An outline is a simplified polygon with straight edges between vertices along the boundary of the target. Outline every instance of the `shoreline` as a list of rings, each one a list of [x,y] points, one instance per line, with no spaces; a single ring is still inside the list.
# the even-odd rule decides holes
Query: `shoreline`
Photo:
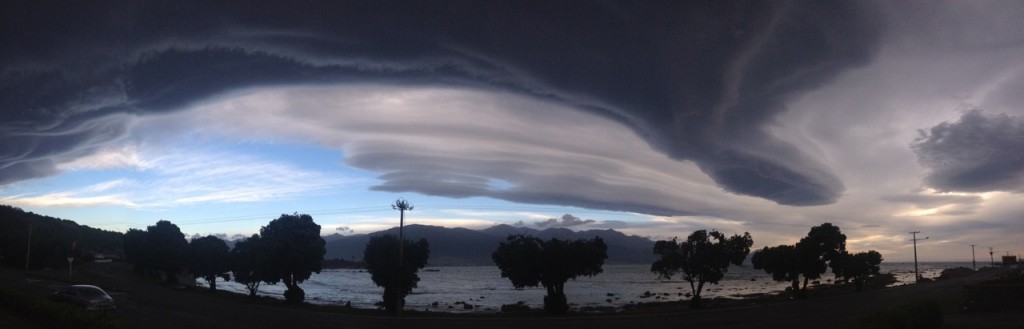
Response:
[[[469,315],[501,315],[535,313],[542,313],[543,309],[522,304],[505,304],[498,309],[461,306],[475,300],[468,301],[439,302],[432,308],[421,309],[415,308],[404,308],[403,312],[430,314],[444,314],[456,316]],[[677,300],[659,300],[632,302],[617,306],[581,306],[570,302],[570,314],[628,314],[639,313],[644,314],[659,310],[688,309],[693,297]],[[790,292],[783,290],[770,292],[751,293],[737,297],[713,297],[703,299],[704,309],[713,309],[784,302],[794,300]],[[807,285],[807,298],[833,296],[858,292],[851,283],[836,284],[832,283]],[[894,274],[888,273],[872,278],[865,285],[864,291],[894,288],[914,283],[902,283],[896,280]],[[383,306],[379,305],[373,308],[357,307],[348,304],[315,302],[307,299],[303,304],[312,307],[353,311],[383,312]],[[258,294],[255,299],[285,303],[283,296],[267,294]],[[245,293],[218,288],[218,293],[232,294],[240,298],[251,298]],[[193,290],[204,291],[209,287],[198,279]],[[671,295],[664,292],[657,292],[650,295]],[[512,310],[501,310],[507,307]]]
[[[416,301],[407,300],[407,311],[462,314],[484,314],[501,313],[503,307],[511,306],[515,309],[521,309],[525,306],[534,309],[540,308],[542,288],[531,288],[518,297],[508,298],[508,292],[483,292],[479,295],[454,293],[463,298],[452,298],[454,294],[438,293],[437,289],[425,291],[416,288],[410,297]],[[647,307],[651,305],[688,303],[691,299],[689,288],[684,280],[670,280],[676,284],[671,290],[661,289],[637,290],[635,295],[612,290],[588,294],[588,299],[581,301],[570,296],[570,309],[586,313],[611,313]],[[705,286],[704,301],[715,299],[726,301],[730,304],[737,304],[749,299],[766,298],[775,299],[777,295],[787,296],[785,290],[789,284],[759,277],[758,282],[764,282],[767,289],[749,288],[735,289],[731,282]],[[307,292],[306,303],[327,307],[349,305],[355,309],[374,310],[380,309],[378,294],[367,300],[365,291],[347,295],[343,292],[324,296],[322,289],[318,296],[311,296],[310,292],[318,289],[303,287]],[[899,270],[910,263],[895,263],[895,269],[881,276],[891,276],[885,280],[884,287],[894,287],[911,284],[908,280],[913,278],[913,271]],[[922,271],[922,276],[936,279],[947,266],[962,264],[962,262],[929,262],[929,268]],[[833,289],[842,289],[846,286],[834,284],[830,274],[826,273],[823,278],[812,282],[807,288],[812,290]],[[263,285],[258,295],[283,301],[282,287]],[[218,281],[218,290],[247,296],[238,283]],[[442,267],[427,267],[435,272],[447,272],[452,269],[467,268],[484,268],[493,266],[448,266]],[[197,280],[196,287],[203,290],[207,287],[205,281]],[[713,291],[722,289],[730,292],[724,294]],[[359,269],[342,269],[346,271],[359,271]],[[850,285],[849,291],[856,290]],[[309,281],[317,281],[315,276]],[[575,290],[571,286],[566,290]],[[569,285],[575,285],[571,280]]]

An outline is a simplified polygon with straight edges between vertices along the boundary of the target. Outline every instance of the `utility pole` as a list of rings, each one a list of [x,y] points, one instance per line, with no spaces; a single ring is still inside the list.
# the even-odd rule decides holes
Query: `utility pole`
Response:
[[[31,242],[32,236],[32,231],[33,227],[30,223],[28,226],[29,229],[28,234],[28,238],[26,251],[25,270],[28,271],[30,262],[29,263],[30,257]]]
[[[394,288],[396,292],[396,311],[398,316],[401,316],[403,307],[402,302],[403,298],[399,292],[403,290],[399,287],[404,283],[401,281],[403,276],[404,248],[404,212],[413,210],[413,205],[404,199],[399,197],[392,206],[393,209],[400,211],[399,242],[399,253],[398,268],[399,272],[396,277],[398,281]]]
[[[972,269],[975,270],[976,270],[975,250],[975,245],[973,244],[971,245],[972,249]]]
[[[921,280],[921,276],[919,275],[918,264],[916,245],[916,241],[920,240],[916,238],[916,234],[921,233],[920,231],[913,231],[908,234],[912,234],[912,238],[914,249],[914,255],[915,277],[915,282],[919,282]],[[925,240],[929,238],[930,237],[925,237],[924,239],[920,239],[921,240]]]
[[[68,274],[68,278],[71,279],[72,277],[72,272],[74,256],[74,251],[77,244],[77,240],[73,240],[71,246],[70,252],[68,257],[67,258],[69,266]]]

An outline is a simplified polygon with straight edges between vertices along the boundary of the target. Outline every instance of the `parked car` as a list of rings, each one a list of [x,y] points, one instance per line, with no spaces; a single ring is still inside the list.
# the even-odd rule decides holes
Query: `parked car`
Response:
[[[87,310],[115,310],[116,306],[113,298],[102,289],[92,285],[72,285],[56,292],[51,295],[49,299],[59,302],[68,303],[82,307]]]

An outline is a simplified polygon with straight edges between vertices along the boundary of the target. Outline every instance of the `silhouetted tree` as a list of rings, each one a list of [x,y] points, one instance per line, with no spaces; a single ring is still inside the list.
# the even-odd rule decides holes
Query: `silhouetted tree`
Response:
[[[185,239],[184,235],[176,225],[166,220],[160,220],[155,225],[147,227],[147,238],[150,251],[149,255],[151,263],[154,269],[165,273],[168,285],[178,283],[177,276],[187,265],[188,247],[188,243]]]
[[[803,289],[806,289],[807,283],[809,279],[819,279],[822,274],[826,272],[829,263],[845,251],[845,246],[846,236],[840,232],[840,228],[829,223],[824,223],[819,226],[812,227],[807,236],[801,239],[797,244],[797,250],[801,252],[800,256],[804,261],[802,262],[801,273],[804,277]]]
[[[872,250],[871,251],[852,254],[843,251],[837,258],[833,259],[830,265],[836,277],[847,281],[852,280],[858,291],[863,290],[864,282],[870,277],[879,274],[880,268],[880,264],[883,259],[881,254],[876,251]]]
[[[579,276],[595,276],[603,271],[602,266],[607,256],[607,247],[600,237],[570,241],[555,238],[545,241],[535,237],[522,235],[510,235],[492,254],[492,259],[501,271],[501,276],[509,278],[515,288],[520,289],[529,286],[534,287],[539,284],[546,288],[547,293],[544,299],[544,307],[547,312],[554,314],[566,313],[569,306],[563,289],[566,282]]]
[[[672,275],[682,271],[685,280],[689,282],[693,296],[691,306],[695,308],[700,307],[701,293],[705,283],[717,284],[722,279],[730,264],[741,265],[749,253],[753,242],[749,232],[742,235],[734,235],[728,238],[720,232],[699,230],[694,232],[683,243],[678,243],[677,239],[656,241],[653,252],[661,257],[651,265],[651,272],[658,272],[660,277],[670,279]]]
[[[419,282],[418,271],[426,266],[430,254],[429,243],[424,238],[417,241],[404,241],[401,267],[398,261],[399,257],[399,239],[393,235],[388,234],[384,235],[371,237],[364,251],[364,262],[373,282],[378,286],[384,287],[383,304],[388,312],[397,312],[399,307],[404,306],[404,299]]]
[[[264,280],[268,271],[265,270],[266,257],[264,255],[262,240],[258,234],[254,234],[249,238],[241,241],[237,241],[234,248],[230,251],[229,255],[231,272],[235,281],[244,284],[249,292],[250,297],[255,297],[259,287]]]
[[[799,289],[800,266],[797,264],[800,260],[795,245],[780,245],[775,247],[766,247],[753,253],[751,260],[752,264],[755,269],[760,269],[772,275],[773,280],[778,281],[791,281],[791,289],[795,294]]]
[[[827,269],[830,262],[844,252],[846,236],[842,234],[839,228],[829,223],[825,223],[819,226],[812,227],[807,236],[803,238],[794,246],[781,245],[776,247],[766,247],[759,251],[755,252],[751,260],[755,269],[761,269],[773,275],[773,279],[777,281],[791,281],[794,294],[799,297],[803,297],[809,280],[819,278]],[[803,276],[803,288],[800,287],[799,278]]]
[[[284,295],[287,301],[300,304],[304,299],[304,291],[297,285],[306,280],[314,273],[319,273],[322,268],[323,257],[326,252],[324,239],[320,236],[320,225],[316,224],[310,215],[297,213],[291,215],[283,214],[277,219],[271,221],[268,225],[261,228],[260,233],[265,252],[266,266],[266,273],[265,282],[273,284],[279,281],[284,283],[287,288]]]
[[[229,280],[229,248],[223,240],[211,235],[204,237],[192,240],[189,246],[189,268],[192,274],[202,278],[207,281],[211,292],[216,291],[216,280],[218,276],[224,280]]]
[[[131,262],[134,266],[134,270],[140,274],[152,268],[152,261],[151,248],[149,244],[148,232],[136,229],[130,229],[124,234],[123,241],[123,248],[127,261]]]

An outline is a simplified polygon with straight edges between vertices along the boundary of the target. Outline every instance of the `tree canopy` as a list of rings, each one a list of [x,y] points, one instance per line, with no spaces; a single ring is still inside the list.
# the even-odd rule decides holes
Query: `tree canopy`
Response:
[[[404,306],[404,299],[419,283],[418,270],[426,266],[430,252],[429,243],[424,238],[417,241],[405,240],[403,248],[403,260],[400,267],[399,262],[399,238],[393,235],[387,234],[385,235],[371,237],[364,251],[364,262],[373,282],[378,286],[384,287],[383,302],[386,310],[396,312],[398,307]]]
[[[773,247],[766,247],[753,253],[751,260],[752,264],[755,269],[760,269],[772,275],[773,280],[778,281],[792,281],[792,289],[799,289],[800,266],[798,265],[799,259],[795,245],[781,245]]]
[[[815,265],[816,273],[824,273],[828,263],[845,251],[846,235],[841,233],[840,228],[830,223],[824,223],[819,226],[812,227],[807,236],[801,239],[798,244],[807,254],[808,259],[814,261]]]
[[[147,238],[149,250],[150,263],[153,267],[153,269],[164,272],[168,283],[177,283],[177,275],[187,267],[188,247],[188,243],[177,225],[165,220],[160,220],[155,225],[147,227]]]
[[[535,237],[523,235],[510,235],[492,254],[492,259],[501,271],[501,276],[509,278],[515,288],[520,289],[530,286],[542,285],[547,291],[544,301],[545,310],[551,313],[563,313],[569,310],[563,287],[567,281],[582,276],[594,276],[601,273],[604,261],[607,257],[607,247],[600,237],[570,241],[553,238],[545,241]]]
[[[749,253],[753,242],[749,232],[742,235],[734,235],[728,238],[722,233],[715,231],[698,230],[692,233],[685,242],[679,243],[677,239],[656,241],[653,252],[661,257],[651,265],[651,271],[659,273],[659,276],[667,279],[679,272],[683,273],[683,278],[690,283],[691,290],[693,294],[691,307],[699,307],[702,289],[705,283],[717,284],[728,270],[730,264],[741,265]]]
[[[151,253],[151,248],[149,242],[148,232],[136,229],[130,229],[123,235],[123,247],[127,261],[133,263],[135,271],[141,273],[152,268],[153,259]]]
[[[207,281],[210,291],[216,291],[216,280],[219,276],[223,280],[229,280],[229,248],[223,240],[212,235],[204,237],[192,240],[189,246],[189,268],[193,275],[200,277]]]
[[[314,273],[319,273],[322,268],[323,257],[326,252],[325,242],[320,235],[320,225],[316,224],[309,214],[283,214],[260,229],[261,242],[265,248],[262,257],[266,262],[264,281],[273,284],[277,282],[283,282],[287,288],[285,298],[290,302],[302,302],[304,298],[304,291],[297,285],[306,280]]]
[[[873,250],[852,254],[844,251],[835,259],[830,264],[836,277],[848,281],[852,280],[858,291],[863,289],[864,283],[871,276],[878,275],[880,270],[880,264],[883,259],[881,254]]]
[[[774,247],[767,247],[754,253],[751,260],[755,269],[760,269],[772,274],[774,281],[792,281],[791,288],[798,296],[802,296],[810,279],[818,279],[827,269],[830,262],[845,252],[845,245],[846,237],[837,226],[827,223],[818,226],[812,227],[808,234],[795,245],[782,245]],[[799,277],[803,277],[803,288],[800,287]]]
[[[251,297],[255,296],[268,271],[264,267],[266,262],[263,257],[264,249],[261,238],[257,233],[248,238],[237,242],[229,254],[229,261],[232,275],[235,281],[245,285]]]

